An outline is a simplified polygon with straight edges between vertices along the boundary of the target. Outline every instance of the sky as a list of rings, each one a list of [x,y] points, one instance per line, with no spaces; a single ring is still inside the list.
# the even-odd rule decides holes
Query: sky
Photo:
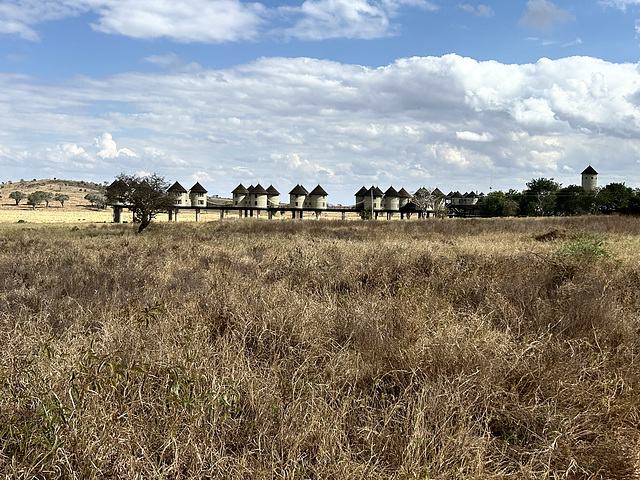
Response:
[[[413,191],[422,186],[458,191],[523,190],[532,178],[553,178],[564,186],[580,183],[580,172],[591,164],[599,173],[599,186],[618,181],[640,188],[640,0],[484,0],[480,3],[469,0],[262,0],[2,0],[0,7],[0,181],[49,178],[110,182],[118,173],[139,174],[157,173],[188,188],[198,180],[212,195],[227,196],[238,183],[272,185],[286,195],[298,182],[310,190],[320,183],[329,194],[329,203],[353,204],[355,192],[364,185]]]

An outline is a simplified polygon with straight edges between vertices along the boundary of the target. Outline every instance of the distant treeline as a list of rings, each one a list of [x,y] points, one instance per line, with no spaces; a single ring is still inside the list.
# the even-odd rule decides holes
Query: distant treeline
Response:
[[[487,217],[504,216],[568,216],[599,213],[603,214],[618,213],[639,215],[640,211],[640,189],[634,189],[622,183],[610,183],[604,187],[593,190],[586,190],[582,186],[572,185],[565,187],[552,179],[540,178],[527,182],[527,188],[521,192],[511,189],[507,192],[497,191],[492,192],[485,196],[478,206],[480,215]]]

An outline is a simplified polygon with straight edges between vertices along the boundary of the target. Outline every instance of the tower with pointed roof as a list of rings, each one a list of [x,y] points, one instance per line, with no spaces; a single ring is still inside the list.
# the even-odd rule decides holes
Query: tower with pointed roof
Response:
[[[364,208],[364,198],[367,192],[367,190],[363,185],[362,188],[358,190],[355,194],[356,208],[356,210],[363,210]]]
[[[279,207],[279,198],[280,192],[272,185],[268,185],[270,186],[266,189],[267,193],[267,203],[269,207]]]
[[[412,197],[407,190],[403,187],[398,191],[399,201],[399,207],[401,208],[407,205],[411,199]]]
[[[367,190],[364,196],[364,209],[370,209],[374,211],[383,209],[383,198],[384,194],[377,186],[373,186]]]
[[[247,188],[241,183],[231,192],[233,196],[233,205],[240,207],[245,206],[245,200],[247,196],[248,192]]]
[[[588,191],[592,191],[597,189],[597,178],[598,172],[590,165],[581,173],[582,187]]]
[[[399,211],[400,207],[400,197],[398,192],[391,185],[384,193],[384,209],[389,210],[395,211]]]
[[[301,209],[305,207],[305,203],[309,194],[309,193],[302,185],[298,184],[289,192],[290,198],[290,202],[289,206],[292,208],[296,208]]]
[[[189,197],[191,205],[195,207],[207,207],[207,200],[206,196],[207,190],[197,181],[191,188],[189,192]]]
[[[175,195],[174,206],[190,206],[190,199],[187,191],[177,180],[167,191]]]
[[[328,193],[318,184],[309,194],[309,204],[310,208],[317,209],[327,209],[327,199]]]
[[[258,183],[251,191],[249,195],[250,199],[250,206],[261,208],[267,208],[267,198],[268,194],[267,190]]]

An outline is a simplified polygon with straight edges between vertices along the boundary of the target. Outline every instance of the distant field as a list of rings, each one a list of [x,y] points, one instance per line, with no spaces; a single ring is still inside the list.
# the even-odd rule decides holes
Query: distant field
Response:
[[[640,318],[640,273],[637,254],[640,231],[638,219],[611,216],[561,219],[453,219],[418,222],[240,221],[171,224],[155,223],[138,236],[133,225],[0,224],[0,475],[10,478],[444,479],[633,479],[640,475]]]
[[[76,204],[65,204],[64,208],[52,202],[49,207],[40,206],[35,209],[25,205],[5,204],[0,204],[0,223],[16,223],[21,220],[28,223],[110,223],[112,219],[112,208],[100,209],[100,211],[84,203]],[[200,221],[205,222],[220,220],[219,209],[202,209]],[[181,210],[179,216],[179,222],[195,222],[195,210]],[[341,219],[341,214],[328,212],[322,214],[321,218],[337,220]],[[238,219],[238,212],[228,210],[225,214],[225,219]],[[291,213],[282,215],[275,215],[273,221],[291,219]],[[161,222],[168,222],[168,216],[164,213],[158,215],[154,221]],[[131,212],[125,211],[123,215],[124,222],[132,222]],[[360,220],[357,213],[348,213],[346,220]],[[315,215],[308,214],[304,216],[304,221],[315,220]],[[268,216],[264,212],[260,220],[266,220]]]

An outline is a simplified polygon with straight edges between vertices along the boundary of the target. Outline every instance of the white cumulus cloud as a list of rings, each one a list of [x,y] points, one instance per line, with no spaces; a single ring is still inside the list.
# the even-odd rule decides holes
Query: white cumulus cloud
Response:
[[[104,159],[118,158],[123,155],[130,157],[138,157],[135,153],[129,149],[125,148],[118,149],[115,141],[110,133],[105,132],[101,136],[94,139],[95,144],[100,150],[97,155]]]
[[[474,142],[491,142],[494,138],[492,134],[485,132],[479,134],[475,132],[467,131],[456,131],[456,137],[461,140],[464,140]]]
[[[215,43],[231,41],[251,40],[256,37],[263,20],[261,16],[266,7],[258,3],[245,3],[238,0],[186,0],[178,2],[171,0],[86,0],[99,12],[99,19],[93,26],[96,30],[107,33],[124,35],[136,38],[144,38],[148,39],[166,37],[181,42],[200,42]]]

